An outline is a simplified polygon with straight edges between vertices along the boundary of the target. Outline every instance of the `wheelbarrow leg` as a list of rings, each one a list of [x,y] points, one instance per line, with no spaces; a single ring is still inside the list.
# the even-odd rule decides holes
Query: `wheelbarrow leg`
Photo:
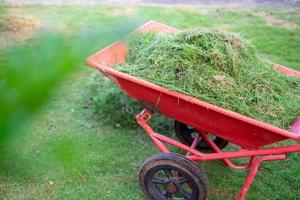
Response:
[[[244,182],[244,184],[242,188],[236,198],[236,200],[244,200],[246,197],[248,191],[255,177],[260,165],[264,162],[267,161],[282,160],[286,159],[286,154],[279,154],[277,155],[271,155],[263,156],[254,160],[250,168],[249,174]]]
[[[136,115],[136,120],[139,125],[145,130],[151,139],[154,144],[158,147],[161,152],[168,153],[170,152],[166,146],[158,139],[153,136],[155,132],[153,130],[148,124],[147,122],[152,118],[153,114],[150,110],[146,109],[145,108],[142,112]]]
[[[234,164],[228,159],[223,159],[224,162],[230,167],[234,169],[244,170],[249,169],[249,172],[247,177],[244,182],[244,184],[236,198],[236,200],[244,200],[251,185],[261,164],[262,163],[266,161],[282,160],[286,159],[286,154],[278,154],[276,155],[267,155],[256,158],[253,156],[251,157],[249,162],[247,165],[243,166],[237,166]],[[208,137],[205,133],[204,131],[198,130],[199,133],[203,138],[211,147],[216,153],[221,153],[221,151]]]

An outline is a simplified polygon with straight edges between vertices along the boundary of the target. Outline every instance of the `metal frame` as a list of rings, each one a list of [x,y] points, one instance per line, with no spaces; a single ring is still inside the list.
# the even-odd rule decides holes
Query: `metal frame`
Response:
[[[287,153],[296,152],[300,152],[300,144],[296,145],[289,146],[273,147],[262,149],[257,149],[249,150],[241,149],[237,151],[229,152],[222,152],[213,141],[209,138],[204,130],[197,130],[198,136],[194,140],[191,146],[185,145],[175,140],[155,132],[147,122],[152,118],[153,114],[150,110],[144,109],[142,112],[136,115],[136,120],[141,127],[145,130],[152,141],[157,147],[160,151],[166,153],[171,153],[167,147],[164,143],[167,143],[177,147],[180,149],[187,151],[186,157],[194,162],[214,160],[222,160],[229,167],[233,169],[240,170],[250,170],[239,193],[236,198],[238,200],[244,200],[260,166],[263,162],[268,161],[283,160],[287,158]],[[215,153],[203,153],[195,149],[196,145],[200,138],[203,138],[208,144]],[[243,157],[249,157],[249,163],[243,166],[238,166],[229,160],[235,158],[240,158]]]

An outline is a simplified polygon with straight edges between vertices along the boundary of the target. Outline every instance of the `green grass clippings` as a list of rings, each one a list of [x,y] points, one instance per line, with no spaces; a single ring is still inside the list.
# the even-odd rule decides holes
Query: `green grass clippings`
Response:
[[[260,58],[257,54],[254,47],[248,41],[233,33],[228,33],[213,29],[195,29],[184,31],[178,34],[161,34],[157,35],[153,33],[135,35],[135,37],[129,39],[129,54],[127,63],[117,66],[117,69],[121,71],[142,79],[185,94],[216,105],[245,115],[274,125],[283,128],[288,128],[291,123],[300,113],[300,79],[286,76],[273,69],[270,63]]]

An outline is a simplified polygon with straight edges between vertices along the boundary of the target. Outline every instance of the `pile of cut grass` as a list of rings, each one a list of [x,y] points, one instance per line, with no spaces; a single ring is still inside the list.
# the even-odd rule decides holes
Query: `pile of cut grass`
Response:
[[[129,48],[129,53],[127,63],[115,67],[119,70],[139,78],[188,95],[216,105],[277,126],[283,128],[288,128],[291,123],[300,113],[300,79],[289,77],[280,73],[272,68],[270,63],[260,58],[257,54],[254,47],[249,42],[236,34],[223,32],[217,30],[201,29],[182,31],[178,34],[158,34],[151,33],[143,34],[138,34],[128,40]]]

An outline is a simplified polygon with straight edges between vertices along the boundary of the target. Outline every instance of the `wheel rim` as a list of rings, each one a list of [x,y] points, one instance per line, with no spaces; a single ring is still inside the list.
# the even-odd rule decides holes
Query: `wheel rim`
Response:
[[[197,130],[196,129],[178,121],[175,121],[175,131],[178,138],[181,139],[182,142],[187,145],[191,145],[198,134]],[[212,134],[208,133],[207,132],[207,136],[221,149],[223,149],[228,143],[229,142]],[[201,137],[196,146],[197,149],[204,150],[210,150],[211,148],[202,137]]]
[[[145,179],[148,189],[148,190],[155,199],[181,200],[190,199],[195,199],[198,195],[198,190],[194,181],[188,174],[180,169],[176,168],[172,166],[159,166],[150,170],[146,176]]]

